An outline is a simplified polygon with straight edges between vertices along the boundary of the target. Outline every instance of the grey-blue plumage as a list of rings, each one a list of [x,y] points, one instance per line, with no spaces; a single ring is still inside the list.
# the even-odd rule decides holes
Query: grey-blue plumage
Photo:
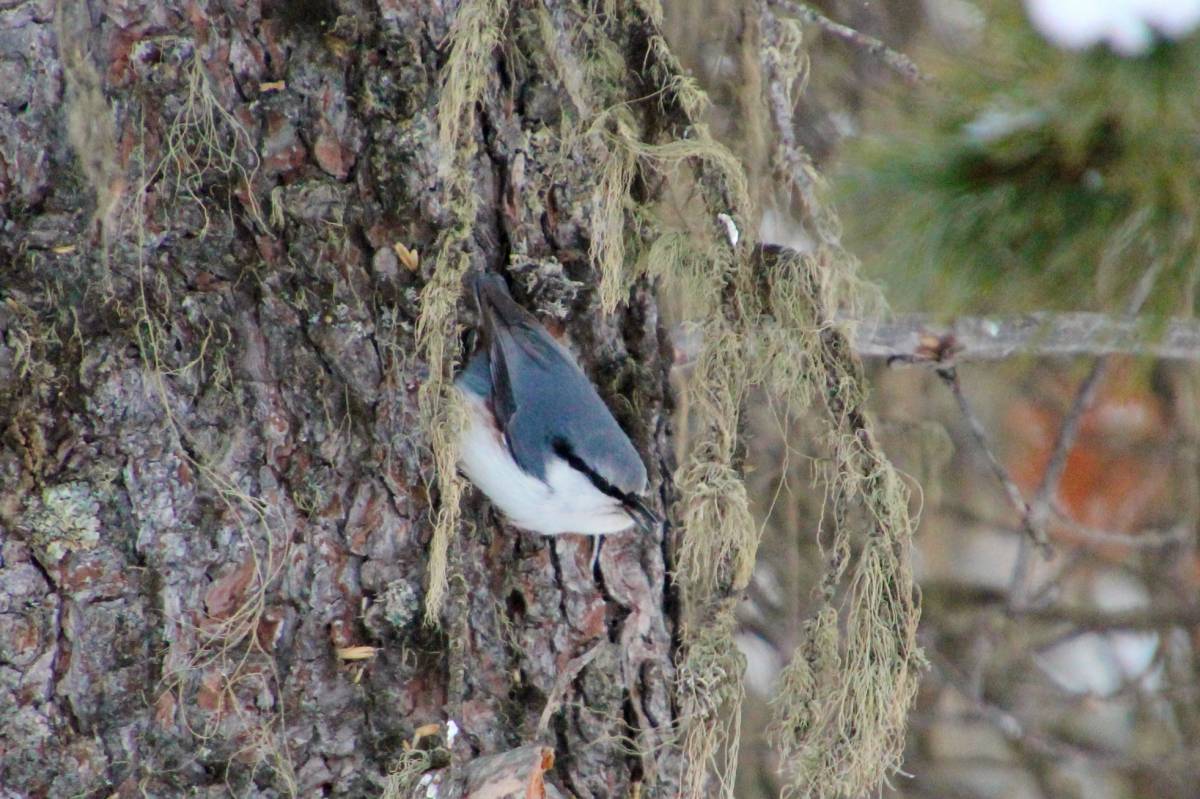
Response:
[[[484,273],[472,277],[472,286],[479,309],[483,343],[455,382],[472,399],[471,408],[482,420],[472,430],[462,462],[469,477],[520,526],[546,533],[563,532],[603,533],[623,529],[636,522],[647,529],[655,519],[636,498],[647,490],[647,473],[639,455],[569,351],[511,297],[501,276]]]
[[[606,483],[624,494],[643,494],[648,480],[645,467],[629,439],[568,351],[552,337],[536,319],[513,301],[501,277],[485,273],[475,277],[475,291],[482,318],[485,347],[473,360],[486,357],[494,412],[516,462],[525,470],[544,479],[547,451],[577,459]]]

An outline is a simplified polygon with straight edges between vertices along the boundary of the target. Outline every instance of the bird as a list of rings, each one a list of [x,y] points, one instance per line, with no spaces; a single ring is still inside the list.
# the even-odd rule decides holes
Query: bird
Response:
[[[455,381],[471,417],[460,444],[459,467],[464,474],[516,528],[546,535],[574,533],[598,537],[635,528],[652,532],[659,520],[640,499],[648,490],[647,470],[638,453],[568,349],[554,338],[536,318],[513,299],[503,278],[497,273],[478,271],[468,277],[480,317],[479,346]]]

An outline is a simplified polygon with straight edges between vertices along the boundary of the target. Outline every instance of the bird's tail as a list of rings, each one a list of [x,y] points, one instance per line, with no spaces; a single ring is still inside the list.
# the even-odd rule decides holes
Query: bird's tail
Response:
[[[490,340],[492,332],[498,324],[511,328],[536,324],[530,314],[513,300],[505,281],[500,275],[489,271],[481,270],[470,273],[468,280],[486,333]]]
[[[470,287],[476,303],[481,313],[489,309],[498,309],[509,313],[513,309],[522,310],[513,299],[506,282],[502,276],[494,272],[482,270],[470,273],[468,279]]]
[[[499,294],[506,297],[510,297],[507,285],[501,276],[488,270],[473,270],[468,273],[467,280],[470,289],[477,303],[481,309],[488,298]]]

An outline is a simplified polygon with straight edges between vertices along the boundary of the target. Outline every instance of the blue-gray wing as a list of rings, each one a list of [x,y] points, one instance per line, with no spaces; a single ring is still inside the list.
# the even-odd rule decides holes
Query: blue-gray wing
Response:
[[[556,342],[535,318],[512,300],[501,278],[495,275],[483,275],[476,279],[476,291],[485,328],[491,370],[493,409],[515,460],[525,470],[544,479],[548,452],[553,452],[591,473],[591,477],[623,494],[642,494],[648,482],[645,467],[633,446],[570,353]]]
[[[486,349],[481,349],[471,357],[466,365],[456,379],[456,384],[462,388],[490,402],[492,398],[490,356]]]

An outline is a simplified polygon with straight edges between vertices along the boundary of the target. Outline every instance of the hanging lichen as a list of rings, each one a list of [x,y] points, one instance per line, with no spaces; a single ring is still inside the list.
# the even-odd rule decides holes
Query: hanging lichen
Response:
[[[439,127],[439,174],[444,178],[456,221],[439,239],[434,272],[421,294],[421,312],[416,331],[416,341],[430,370],[418,393],[419,416],[430,441],[440,502],[436,513],[430,547],[428,587],[425,602],[426,622],[436,623],[447,592],[448,546],[461,518],[460,502],[465,485],[457,470],[459,436],[468,418],[452,384],[452,367],[459,354],[457,308],[464,277],[471,264],[468,248],[478,200],[468,171],[475,152],[475,106],[483,94],[495,50],[504,27],[508,4],[495,0],[469,0],[459,8],[449,36],[449,51],[437,112]]]
[[[593,232],[590,255],[600,275],[600,295],[602,308],[608,313],[614,309],[641,273],[638,269],[626,269],[627,258],[624,245],[626,209],[633,203],[628,194],[638,168],[673,172],[683,163],[704,163],[728,188],[731,204],[722,213],[741,213],[743,221],[748,217],[751,204],[744,171],[735,156],[726,148],[713,140],[704,126],[698,124],[689,128],[690,138],[650,144],[638,139],[634,127],[623,114],[615,114],[614,132],[606,136],[610,156],[603,170],[594,195],[594,202],[597,208],[597,223]],[[714,287],[719,286],[719,276],[699,281]],[[728,253],[721,255],[719,250],[709,253],[715,259],[729,261]],[[702,275],[694,273],[689,285],[704,292],[696,279]],[[654,262],[633,259],[635,264],[644,269]],[[606,118],[601,117],[593,125],[593,130],[602,128]],[[671,270],[658,266],[659,272],[664,274]],[[711,268],[707,272],[710,276],[715,270]]]
[[[624,240],[625,232],[625,212],[630,188],[636,173],[636,156],[631,148],[622,145],[632,137],[627,122],[618,115],[615,122],[617,133],[612,137],[614,146],[602,169],[593,194],[593,203],[596,210],[588,254],[599,274],[599,294],[603,310],[609,314],[616,308],[621,298],[627,294],[628,287],[624,272],[625,254]]]
[[[819,608],[816,621],[809,623],[776,696],[772,737],[782,753],[783,770],[788,779],[788,793],[819,797],[856,796],[871,790],[899,765],[907,716],[924,662],[916,642],[919,603],[909,559],[913,522],[908,510],[908,490],[875,442],[864,409],[866,391],[846,335],[828,322],[829,313],[814,303],[820,331],[807,360],[818,381],[826,410],[830,464],[825,476],[832,504],[833,542],[827,554],[826,573],[818,589]],[[793,253],[770,253],[764,260],[768,270],[795,269],[817,298],[820,272],[814,261]],[[857,512],[867,520],[861,547],[852,569],[848,564],[855,530],[850,521]],[[851,575],[844,598],[837,595],[845,572]],[[836,621],[841,607],[845,632],[839,635]]]
[[[684,638],[689,642],[677,682],[678,702],[686,713],[686,723],[682,731],[682,750],[687,763],[696,765],[685,772],[681,785],[683,796],[704,797],[715,794],[709,780],[717,780],[717,796],[732,796],[736,769],[742,703],[744,694],[741,676],[745,669],[745,658],[735,644],[733,637],[735,627],[734,602],[729,601],[704,622],[701,629],[684,629]]]
[[[782,136],[774,164],[796,191],[815,246],[810,253],[749,249],[745,219],[753,219],[742,170],[715,158],[691,159],[712,227],[705,239],[665,233],[650,247],[643,269],[664,279],[670,294],[680,294],[703,338],[688,387],[693,426],[691,446],[677,476],[683,534],[678,566],[688,601],[678,681],[687,769],[683,783],[695,794],[732,796],[737,726],[714,721],[737,715],[742,693],[733,645],[733,608],[751,579],[760,533],[750,514],[739,462],[739,419],[749,390],[760,385],[798,411],[820,396],[826,409],[830,466],[825,477],[836,509],[826,574],[818,592],[823,604],[783,681],[775,729],[789,783],[815,796],[858,795],[874,790],[899,761],[906,717],[923,663],[914,638],[919,612],[908,556],[912,530],[906,489],[875,443],[863,411],[864,383],[844,333],[833,322],[837,310],[857,313],[878,304],[878,293],[857,280],[854,260],[841,248],[836,215],[820,201],[821,180],[793,138]],[[798,37],[792,36],[767,54],[775,62],[763,91],[780,91],[787,102],[804,73],[802,62],[785,69],[782,59],[799,59]],[[693,155],[688,137],[670,143],[634,147],[640,153]],[[724,242],[715,217],[724,212],[737,220],[743,243]],[[854,529],[858,515],[871,520],[867,531]],[[851,543],[864,539],[852,564]],[[718,691],[712,683],[720,678],[729,682]]]
[[[469,160],[462,146],[467,145],[472,153],[476,122],[475,105],[481,98],[492,70],[493,56],[501,41],[509,5],[501,0],[467,0],[458,7],[448,39],[449,56],[445,67],[437,113],[438,123],[439,171],[444,176],[459,172]]]

